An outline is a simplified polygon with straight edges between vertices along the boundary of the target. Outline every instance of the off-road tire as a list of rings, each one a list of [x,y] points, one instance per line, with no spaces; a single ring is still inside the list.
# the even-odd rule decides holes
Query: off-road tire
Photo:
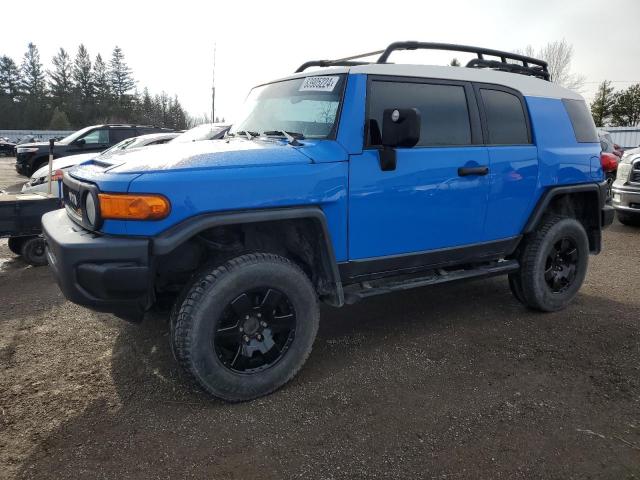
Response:
[[[8,247],[11,252],[17,255],[22,255],[22,245],[23,245],[25,241],[29,239],[29,237],[10,237],[8,240]]]
[[[22,245],[21,250],[21,254],[24,260],[31,265],[36,266],[45,266],[47,263],[44,238],[40,237],[34,237],[25,241]]]
[[[520,258],[521,268],[517,274],[513,274],[513,283],[516,287],[516,299],[521,294],[523,303],[530,308],[546,312],[558,311],[566,307],[576,295],[582,285],[588,268],[589,246],[587,235],[581,223],[575,219],[557,216],[547,216],[536,231],[526,238],[524,247]],[[561,291],[555,292],[545,279],[545,270],[548,270],[548,259],[556,245],[564,239],[571,241],[575,248],[575,272],[572,281]],[[518,282],[521,287],[521,292],[517,292],[518,288]]]
[[[623,212],[618,210],[616,213],[618,220],[623,224],[629,226],[640,226],[640,213],[638,214]]]
[[[287,383],[300,369],[310,354],[319,324],[319,307],[316,293],[307,275],[296,265],[286,258],[274,254],[252,253],[240,256],[195,277],[183,300],[173,313],[171,329],[174,355],[185,372],[200,386],[212,396],[231,402],[246,401],[269,394]],[[295,311],[296,319],[295,334],[286,352],[274,365],[257,373],[243,374],[232,371],[218,358],[213,345],[219,322],[225,309],[237,296],[254,288],[275,288],[286,296]]]

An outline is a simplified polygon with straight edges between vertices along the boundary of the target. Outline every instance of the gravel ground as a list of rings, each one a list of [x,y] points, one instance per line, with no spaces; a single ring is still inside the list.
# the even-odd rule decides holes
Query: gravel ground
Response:
[[[520,306],[510,294],[505,278],[446,285],[383,296],[343,309],[323,308],[320,332],[309,361],[294,380],[275,394],[249,403],[230,405],[209,399],[186,381],[174,363],[168,346],[166,318],[151,315],[140,325],[130,325],[106,314],[98,314],[66,302],[45,268],[31,268],[9,252],[3,240],[0,246],[0,478],[73,478],[358,479],[362,478],[491,479],[636,479],[640,478],[640,230],[615,224],[605,234],[603,255],[591,258],[589,275],[578,297],[566,311],[552,314],[533,313]],[[0,159],[0,188],[18,182],[8,159]]]

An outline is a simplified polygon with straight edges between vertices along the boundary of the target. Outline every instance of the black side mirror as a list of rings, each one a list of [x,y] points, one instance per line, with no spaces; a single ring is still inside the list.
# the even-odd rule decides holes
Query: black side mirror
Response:
[[[385,109],[383,113],[383,118],[382,141],[383,148],[380,152],[380,162],[382,171],[395,170],[397,162],[395,147],[414,147],[418,142],[420,137],[421,123],[421,119],[420,112],[414,108],[407,109]]]
[[[86,144],[86,140],[84,138],[80,138],[74,142],[77,146],[82,147]]]

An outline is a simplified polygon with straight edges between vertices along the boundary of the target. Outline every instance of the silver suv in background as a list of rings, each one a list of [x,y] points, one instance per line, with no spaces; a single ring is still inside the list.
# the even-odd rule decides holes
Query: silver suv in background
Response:
[[[612,203],[617,213],[618,220],[625,225],[631,225],[640,226],[640,147],[635,149],[627,150],[622,157],[618,166],[617,175],[612,187]]]

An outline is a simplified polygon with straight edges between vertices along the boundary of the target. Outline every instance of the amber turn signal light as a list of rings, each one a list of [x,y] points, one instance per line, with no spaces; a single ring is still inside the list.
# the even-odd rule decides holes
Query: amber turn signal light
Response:
[[[106,194],[102,193],[99,195],[101,218],[106,219],[135,220],[157,220],[162,219],[168,216],[170,212],[170,203],[165,197],[160,195],[134,194]]]

